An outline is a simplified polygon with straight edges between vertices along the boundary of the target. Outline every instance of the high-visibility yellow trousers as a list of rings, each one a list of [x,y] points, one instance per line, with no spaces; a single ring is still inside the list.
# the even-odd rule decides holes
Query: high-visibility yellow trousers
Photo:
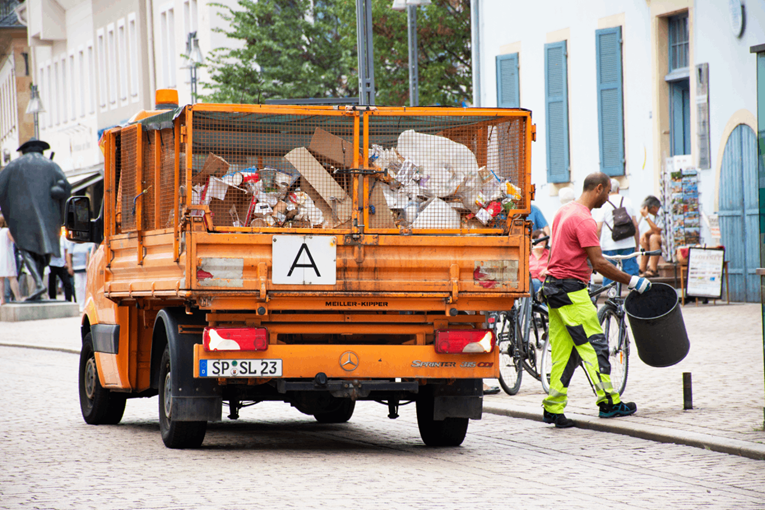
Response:
[[[549,395],[543,401],[544,409],[551,413],[562,414],[566,405],[568,386],[576,368],[582,362],[597,393],[596,404],[604,403],[617,404],[621,401],[619,394],[612,386],[610,378],[610,367],[607,341],[597,318],[597,311],[589,296],[586,286],[583,282],[573,282],[569,280],[557,280],[549,277],[545,282],[543,291],[548,304],[549,318],[549,328],[552,363]]]

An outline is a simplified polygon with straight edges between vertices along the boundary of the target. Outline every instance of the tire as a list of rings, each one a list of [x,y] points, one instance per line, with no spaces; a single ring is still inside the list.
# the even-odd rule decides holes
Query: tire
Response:
[[[353,414],[355,409],[355,401],[348,398],[349,399],[343,399],[337,408],[332,411],[313,414],[315,418],[319,423],[332,424],[345,423],[349,421]]]
[[[542,351],[540,354],[540,380],[544,391],[549,394],[550,388],[550,376],[552,365],[551,348],[549,334],[549,330],[543,346]]]
[[[469,418],[447,418],[441,421],[434,420],[434,397],[428,393],[419,395],[416,402],[416,407],[418,426],[422,440],[428,447],[453,447],[461,445],[465,438],[468,427]]]
[[[103,388],[100,384],[92,341],[92,337],[89,332],[83,340],[79,364],[79,396],[82,415],[86,423],[93,425],[112,424],[118,424],[123,416],[126,404],[126,398],[124,394],[115,393]]]
[[[505,322],[501,325],[503,330],[498,336],[498,340],[497,347],[499,351],[499,381],[502,388],[508,395],[514,395],[518,393],[521,384],[523,372],[522,364],[522,360],[514,342],[515,334],[513,325]],[[514,333],[505,333],[503,329],[508,326]],[[499,323],[496,327],[500,327]]]
[[[608,343],[609,361],[611,366],[610,377],[613,388],[622,396],[626,388],[629,365],[629,339],[626,325],[622,326],[623,323],[615,309],[611,306],[605,306],[598,311],[598,318]]]
[[[167,345],[162,356],[159,375],[159,420],[162,439],[166,447],[176,449],[200,447],[206,435],[207,421],[182,422],[174,421],[171,414],[172,404],[172,371],[169,348]]]

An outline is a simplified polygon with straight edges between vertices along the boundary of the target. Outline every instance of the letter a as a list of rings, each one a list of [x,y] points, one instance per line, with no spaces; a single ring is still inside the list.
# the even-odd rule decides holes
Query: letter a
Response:
[[[313,268],[317,276],[321,277],[317,266],[310,252],[306,243],[303,243],[296,256],[287,275],[287,278],[291,276],[295,268]],[[299,261],[304,250],[310,260],[310,264],[300,264]]]

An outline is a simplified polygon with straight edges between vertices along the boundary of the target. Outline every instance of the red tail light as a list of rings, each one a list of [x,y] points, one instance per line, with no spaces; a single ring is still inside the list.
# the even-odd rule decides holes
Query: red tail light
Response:
[[[487,353],[491,352],[496,344],[496,339],[493,330],[454,330],[450,331],[436,331],[435,344],[435,352],[448,354],[475,353]]]
[[[221,327],[209,328],[204,328],[203,337],[203,346],[206,351],[265,351],[268,347],[268,332],[266,328],[254,327]]]

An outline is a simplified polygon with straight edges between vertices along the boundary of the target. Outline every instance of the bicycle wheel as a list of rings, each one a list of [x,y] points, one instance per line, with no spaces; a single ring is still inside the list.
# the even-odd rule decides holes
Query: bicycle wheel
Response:
[[[622,396],[625,390],[628,376],[629,358],[629,339],[625,319],[625,317],[620,317],[616,309],[611,305],[606,305],[598,311],[598,318],[603,330],[608,344],[609,360],[611,368],[610,375],[612,386]]]
[[[533,313],[529,322],[529,333],[524,344],[525,356],[523,361],[525,369],[537,380],[541,380],[541,361],[544,344],[549,332],[548,312],[542,306],[534,305]]]
[[[502,323],[497,325],[497,347],[500,353],[499,357],[500,371],[499,381],[501,386],[506,393],[510,395],[514,395],[518,393],[521,383],[523,370],[522,365],[521,353],[515,344],[515,335],[512,333],[513,329],[513,325],[505,319]]]

